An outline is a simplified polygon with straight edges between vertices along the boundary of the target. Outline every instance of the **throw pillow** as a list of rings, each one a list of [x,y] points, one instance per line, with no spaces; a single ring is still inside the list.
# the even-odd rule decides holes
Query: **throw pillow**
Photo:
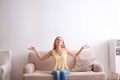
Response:
[[[96,57],[93,51],[89,49],[84,49],[76,59],[76,63],[75,66],[70,70],[73,71],[81,71],[82,72],[87,71],[91,71],[92,69],[92,65],[95,61]]]

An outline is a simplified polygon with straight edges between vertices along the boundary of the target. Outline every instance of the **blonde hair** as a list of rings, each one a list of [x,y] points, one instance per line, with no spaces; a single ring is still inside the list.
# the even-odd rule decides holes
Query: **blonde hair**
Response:
[[[57,36],[54,41],[53,48],[54,51],[56,48],[56,44],[55,43],[58,38],[60,38],[64,39],[60,36]],[[66,48],[64,41],[63,39],[63,44],[62,43],[61,48]]]

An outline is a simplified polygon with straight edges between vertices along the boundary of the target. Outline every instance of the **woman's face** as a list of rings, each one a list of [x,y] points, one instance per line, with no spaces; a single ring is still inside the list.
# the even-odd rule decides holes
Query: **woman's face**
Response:
[[[63,39],[61,37],[57,37],[55,41],[56,46],[61,46],[63,43]]]

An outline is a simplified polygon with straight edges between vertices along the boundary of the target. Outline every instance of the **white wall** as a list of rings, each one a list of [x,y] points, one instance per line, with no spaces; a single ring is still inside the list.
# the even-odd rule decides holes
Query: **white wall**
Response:
[[[54,38],[58,35],[62,35],[65,40],[67,47],[72,50],[76,50],[80,49],[81,45],[86,44],[90,45],[96,53],[97,59],[99,62],[103,63],[105,67],[105,71],[110,79],[109,62],[109,61],[108,41],[113,38],[120,38],[120,30],[118,29],[120,25],[120,4],[119,6],[120,2],[119,0],[0,0],[0,48],[1,50],[6,49],[11,49],[13,52],[12,61],[13,67],[12,76],[12,80],[21,80],[22,78],[22,70],[27,61],[27,54],[28,52],[26,48],[32,45],[38,47],[38,49],[43,50],[48,50],[52,48]]]

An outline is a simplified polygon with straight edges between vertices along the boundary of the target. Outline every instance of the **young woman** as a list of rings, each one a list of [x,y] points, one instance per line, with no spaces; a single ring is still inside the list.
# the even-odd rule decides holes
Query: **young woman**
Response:
[[[67,60],[66,62],[67,55],[71,55],[69,56],[76,58],[79,54],[80,56],[81,51],[84,49],[89,48],[89,46],[87,45],[83,45],[79,51],[75,54],[67,49],[65,46],[65,44],[63,38],[59,36],[57,36],[54,41],[53,49],[51,50],[46,54],[42,56],[41,55],[35,48],[36,47],[31,47],[27,49],[33,51],[34,51],[39,59],[42,60],[44,60],[50,57],[50,56],[54,56],[53,57],[55,61],[54,67],[52,73],[54,76],[54,80],[68,80],[68,74],[70,73],[69,69],[67,65]]]

